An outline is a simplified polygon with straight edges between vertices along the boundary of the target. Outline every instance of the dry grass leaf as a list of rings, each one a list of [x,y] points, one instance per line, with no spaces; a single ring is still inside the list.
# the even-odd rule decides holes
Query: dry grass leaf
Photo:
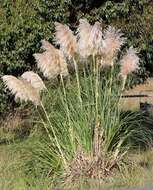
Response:
[[[93,156],[84,152],[85,151],[78,151],[74,157],[74,159],[70,163],[68,168],[66,172],[65,173],[65,180],[64,185],[69,186],[71,187],[73,183],[74,187],[80,180],[85,178],[86,179],[90,180],[92,179],[99,180],[99,182],[104,180],[108,176],[112,173],[113,169],[114,169],[118,166],[120,159],[120,157],[119,157],[115,159],[114,160],[113,155],[106,153],[108,154],[104,154],[104,153],[99,156]]]

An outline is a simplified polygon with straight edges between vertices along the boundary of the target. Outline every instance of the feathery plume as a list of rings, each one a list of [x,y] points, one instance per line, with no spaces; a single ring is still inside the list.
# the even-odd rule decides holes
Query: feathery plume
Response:
[[[123,57],[121,61],[121,70],[120,72],[121,76],[126,76],[131,73],[137,70],[138,68],[139,70],[139,58],[136,53],[136,52],[131,46],[127,51],[127,52]]]
[[[44,39],[45,40],[41,40],[42,47],[41,45],[41,47],[43,50],[50,51],[50,50],[55,51],[55,49],[53,45],[46,40]]]
[[[22,79],[22,80],[19,79],[11,75],[6,75],[2,77],[2,79],[5,85],[10,91],[14,96],[15,94],[15,100],[20,99],[20,101],[25,101],[25,102],[29,101],[33,102],[36,106],[40,105],[40,98],[39,94],[33,86],[28,82]]]
[[[139,58],[136,54],[136,52],[131,46],[128,51],[127,49],[127,52],[123,57],[121,61],[121,70],[119,75],[122,76],[123,81],[122,84],[122,90],[124,90],[126,82],[126,81],[128,74],[129,74],[137,70],[138,68],[139,70]]]
[[[26,71],[28,72],[24,72],[21,76],[21,78],[25,79],[26,81],[30,82],[33,87],[39,91],[37,92],[40,92],[46,89],[46,87],[44,83],[41,78],[40,78],[38,74],[37,74],[32,71]]]
[[[28,101],[27,100],[27,96],[25,92],[25,88],[22,82],[22,81],[11,75],[4,75],[2,78],[3,81],[6,87],[10,90],[11,94],[15,95],[15,99],[20,98],[22,102],[22,100]]]
[[[68,71],[67,64],[65,60],[64,56],[61,51],[57,49],[48,42],[43,40],[43,45],[42,43],[43,49],[46,49],[46,51],[42,53],[37,53],[33,54],[36,60],[38,68],[42,71],[45,77],[49,79],[53,79],[57,77],[60,74],[64,76],[66,76],[68,75]]]
[[[78,44],[79,54],[84,58],[88,57],[92,53],[91,48],[89,45],[89,43],[88,43],[92,28],[92,27],[88,22],[86,19],[80,19],[79,22],[80,22],[77,30],[78,34]]]
[[[24,85],[27,92],[27,94],[28,100],[32,102],[37,106],[41,104],[39,92],[30,84],[31,83],[23,79],[21,79],[21,80]]]
[[[76,38],[73,34],[73,33],[67,25],[64,25],[60,23],[56,22],[55,23],[55,28],[56,32],[55,33],[57,44],[59,44],[61,49],[62,49],[65,54],[70,58],[74,56],[77,51],[77,42]]]
[[[102,30],[100,22],[95,22],[95,24],[93,26],[88,23],[86,19],[80,19],[80,23],[78,29],[78,47],[80,55],[84,58],[85,58],[93,54],[99,54],[100,50],[101,50],[102,42]]]
[[[89,42],[89,45],[94,53],[95,54],[99,54],[100,51],[102,47],[102,28],[100,22],[95,22],[95,23],[92,28],[90,34],[88,44]]]
[[[113,64],[113,60],[116,55],[117,51],[119,51],[121,47],[124,43],[125,42],[125,38],[121,37],[124,35],[118,30],[115,30],[115,28],[110,26],[107,29],[106,31],[105,29],[104,36],[102,51],[102,57],[103,57],[101,61],[101,65],[104,66],[112,66]]]
[[[57,56],[54,55],[56,54],[52,55],[52,53],[47,51],[43,53],[36,53],[32,55],[35,57],[37,63],[37,67],[41,70],[46,78],[51,79],[56,78],[60,72],[60,70],[58,62]]]

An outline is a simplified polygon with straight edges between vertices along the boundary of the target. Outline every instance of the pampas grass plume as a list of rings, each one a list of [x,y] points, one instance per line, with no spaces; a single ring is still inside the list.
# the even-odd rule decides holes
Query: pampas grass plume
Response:
[[[66,55],[70,58],[74,56],[77,51],[77,43],[76,36],[73,35],[73,33],[67,25],[64,25],[60,23],[56,22],[55,23],[55,35],[57,43],[58,45],[59,43],[60,47]]]
[[[34,105],[39,106],[37,105],[41,105],[41,102],[39,93],[31,84],[31,83],[23,79],[20,79],[22,82],[24,84],[28,99],[30,101],[34,103]]]
[[[11,75],[4,75],[2,78],[3,81],[6,87],[10,90],[11,94],[15,95],[15,100],[20,99],[20,101],[25,101],[25,102],[29,101],[33,102],[33,104],[37,106],[40,105],[40,98],[39,94],[35,88],[28,82],[23,79],[21,79],[21,80]]]
[[[94,53],[95,54],[99,54],[100,51],[102,47],[102,30],[101,23],[99,22],[95,22],[95,23],[92,27],[89,38],[89,45],[92,50]]]
[[[122,90],[124,90],[126,82],[126,81],[128,74],[129,74],[137,70],[138,68],[139,70],[139,58],[136,54],[136,52],[131,46],[127,51],[127,52],[123,57],[121,60],[121,69],[119,74],[122,78],[123,79],[122,86]]]
[[[85,58],[89,56],[89,54],[90,56],[92,52],[91,51],[91,47],[90,47],[88,42],[89,40],[92,28],[92,27],[88,22],[86,19],[80,19],[79,21],[79,25],[77,30],[78,34],[77,36],[78,38],[78,49],[79,53],[81,56],[81,57]]]
[[[127,52],[123,57],[121,61],[121,70],[120,72],[121,76],[125,76],[124,77],[133,72],[139,69],[139,57],[137,55],[135,50],[131,47],[127,50]]]
[[[102,66],[112,66],[113,64],[113,60],[116,55],[116,54],[120,49],[123,44],[124,44],[125,40],[125,38],[121,36],[123,36],[123,34],[118,30],[117,30],[113,27],[110,26],[105,30],[103,38],[103,43],[102,52],[101,52],[103,56],[101,63]]]
[[[100,48],[101,50],[102,42],[102,30],[101,23],[97,22],[95,22],[95,24],[93,26],[88,23],[86,19],[80,19],[80,23],[78,29],[78,46],[79,52],[81,56],[81,57],[86,58],[91,55],[96,54],[94,55],[99,54]]]
[[[56,78],[60,71],[58,63],[58,60],[56,56],[54,55],[56,54],[52,55],[52,52],[49,52],[47,51],[43,53],[36,53],[32,55],[35,57],[37,63],[37,67],[41,70],[44,76],[49,79],[53,79]]]
[[[49,79],[53,79],[57,77],[60,74],[64,76],[66,76],[68,75],[68,71],[67,64],[64,57],[63,53],[59,50],[57,49],[51,44],[48,41],[42,40],[42,48],[46,50],[45,52],[41,53],[37,53],[33,54],[36,60],[38,68],[42,71],[44,76]]]
[[[41,47],[43,50],[50,51],[50,50],[55,51],[55,49],[53,45],[46,40],[44,39],[42,40],[41,41],[41,45],[42,43]]]
[[[28,72],[24,72],[21,76],[21,78],[25,79],[26,80],[31,83],[31,84],[34,88],[38,90],[38,92],[40,92],[46,89],[46,87],[44,83],[38,74],[37,74],[32,71],[26,71]]]

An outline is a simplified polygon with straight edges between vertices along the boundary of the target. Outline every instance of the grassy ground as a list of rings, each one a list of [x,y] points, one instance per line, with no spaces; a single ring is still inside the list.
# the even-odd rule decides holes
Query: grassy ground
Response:
[[[34,175],[26,175],[26,170],[25,172],[23,165],[22,167],[23,162],[21,156],[22,155],[21,152],[16,150],[16,146],[17,148],[18,144],[11,144],[9,145],[1,145],[0,148],[0,189],[3,190],[43,190],[47,190],[51,189],[51,180],[48,178],[43,176],[43,174],[41,175],[39,179],[34,177]],[[23,147],[24,146],[24,142],[22,142]]]
[[[27,139],[21,142],[13,143],[6,145],[0,145],[0,189],[3,190],[28,190],[26,189],[33,190],[48,190],[52,189],[51,178],[47,177],[42,174],[39,178],[31,174],[27,176],[22,164],[24,164],[22,160],[22,153],[24,152],[24,148],[21,150],[20,148],[25,146],[29,140]],[[84,185],[83,186],[81,181],[79,189],[92,189],[99,190],[97,189],[114,190],[123,190],[128,189],[134,187],[140,187],[149,186],[153,185],[153,175],[152,177],[153,169],[153,150],[149,150],[144,152],[135,152],[129,153],[125,159],[126,164],[123,164],[119,170],[114,170],[113,174],[108,178],[102,184],[98,184],[91,180],[90,186]]]

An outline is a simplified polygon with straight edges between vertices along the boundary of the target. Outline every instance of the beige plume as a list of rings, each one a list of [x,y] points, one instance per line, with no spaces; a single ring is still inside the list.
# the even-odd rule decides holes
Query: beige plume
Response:
[[[86,19],[80,19],[79,22],[80,22],[77,30],[78,34],[78,46],[79,54],[84,58],[89,57],[87,56],[91,55],[92,51],[91,47],[90,47],[88,42],[89,40],[92,28],[92,27],[88,22]]]
[[[25,102],[29,101],[33,102],[33,104],[37,106],[40,105],[40,98],[39,94],[35,88],[33,88],[33,86],[28,82],[22,79],[23,80],[18,79],[15,77],[11,75],[6,75],[2,77],[2,79],[6,87],[10,90],[13,95],[15,95],[15,100],[18,99],[20,99],[20,101],[25,101]]]
[[[67,25],[64,25],[60,23],[56,22],[55,23],[55,35],[57,43],[58,44],[60,45],[60,49],[70,58],[74,56],[77,51],[77,42],[76,37]]]
[[[66,76],[68,75],[68,71],[67,64],[65,60],[64,56],[63,56],[61,51],[57,49],[48,42],[47,41],[43,41],[43,46],[46,51],[42,53],[37,53],[33,54],[36,60],[38,68],[42,71],[45,77],[49,79],[53,79],[57,77],[60,74],[64,76]]]
[[[99,54],[102,47],[102,30],[101,23],[99,22],[95,22],[95,24],[93,26],[88,23],[86,19],[80,19],[80,23],[78,29],[78,47],[80,55],[84,58],[86,58],[91,55],[96,54],[94,55]]]
[[[121,68],[120,75],[124,77],[133,72],[139,69],[139,57],[137,55],[135,50],[131,47],[127,50],[127,52],[123,57],[121,60]]]
[[[28,100],[34,103],[36,106],[41,104],[40,97],[39,93],[38,92],[30,83],[25,80],[21,79],[21,80],[23,83],[27,92]]]
[[[54,52],[55,51],[55,47],[50,43],[46,40],[44,39],[45,40],[41,40],[41,44],[42,44],[41,48],[44,50],[48,51],[52,50]]]
[[[52,55],[52,52],[45,52],[43,53],[36,53],[32,55],[35,57],[37,63],[37,67],[41,70],[46,78],[51,79],[56,78],[60,72],[59,63],[58,65],[58,60],[57,56],[54,55],[56,54]]]
[[[125,40],[126,39],[122,37],[123,35],[119,30],[115,30],[115,28],[110,26],[105,30],[104,35],[104,37],[102,49],[102,57],[103,57],[101,61],[101,65],[104,66],[112,66],[113,64],[113,60],[117,53],[120,49],[123,44],[124,44]]]
[[[32,71],[26,71],[28,72],[24,72],[21,76],[21,78],[22,78],[26,80],[31,83],[31,84],[34,88],[38,90],[38,92],[40,92],[46,89],[46,87],[44,83],[41,78],[40,78],[38,74],[37,74]]]
[[[103,36],[102,31],[101,23],[99,22],[95,22],[95,23],[92,28],[90,33],[89,40],[88,39],[89,46],[92,50],[92,53],[95,54],[99,54],[102,47],[102,34]]]

